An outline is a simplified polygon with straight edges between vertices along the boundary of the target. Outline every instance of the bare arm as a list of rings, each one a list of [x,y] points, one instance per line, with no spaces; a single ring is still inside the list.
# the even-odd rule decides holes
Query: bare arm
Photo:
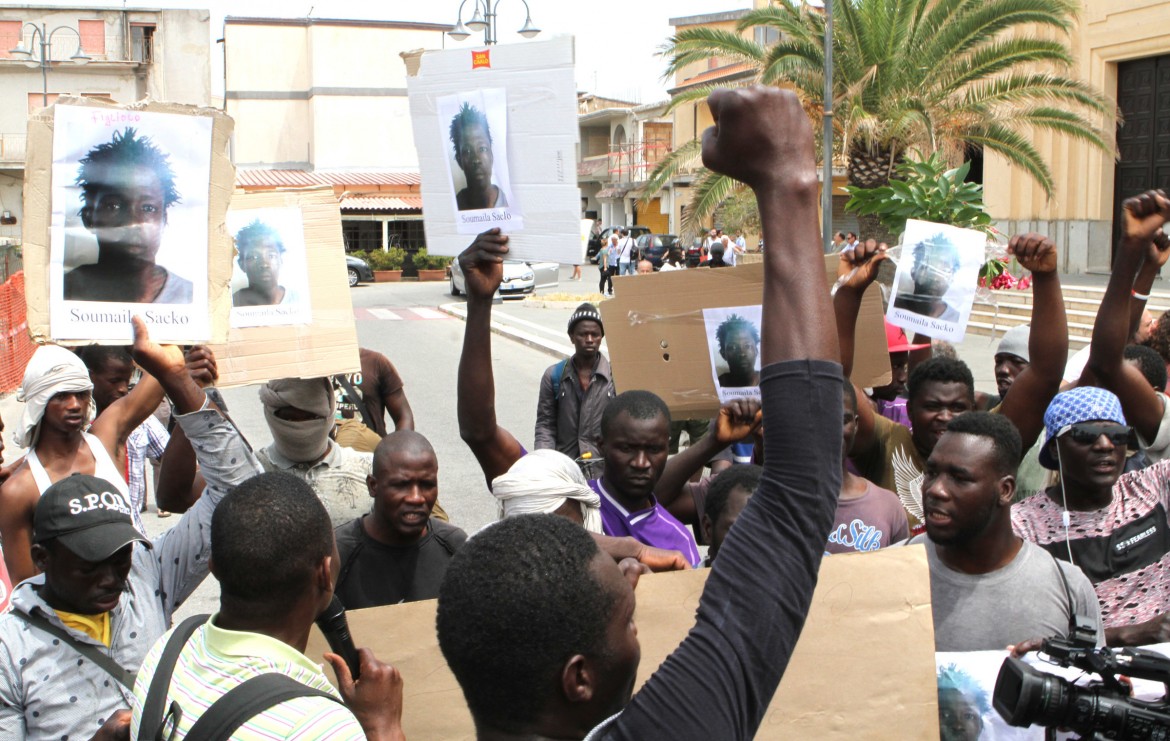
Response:
[[[394,422],[396,430],[415,430],[415,424],[412,409],[402,387],[393,392],[383,395],[382,399],[384,405]]]
[[[13,586],[26,579],[39,573],[31,557],[31,541],[34,513],[40,495],[26,464],[16,471],[0,488],[0,540],[3,544],[3,555]]]
[[[703,436],[698,442],[669,460],[655,487],[655,495],[658,501],[685,524],[694,524],[698,522],[698,514],[695,510],[693,498],[687,496],[679,497],[692,475],[701,470],[712,457],[728,446],[753,434],[763,421],[759,400],[739,399],[724,404],[716,420],[713,432]]]
[[[464,275],[468,295],[464,342],[459,364],[457,388],[457,412],[460,435],[477,459],[489,485],[494,478],[505,473],[522,455],[522,446],[512,434],[498,425],[495,410],[494,375],[491,354],[491,334],[490,327],[492,299],[502,279],[504,259],[508,251],[507,238],[497,227],[477,236],[476,240],[458,258]]]
[[[1125,200],[1123,207],[1123,234],[1111,276],[1096,319],[1087,367],[1103,386],[1118,396],[1127,420],[1147,440],[1154,440],[1161,424],[1163,408],[1156,392],[1138,369],[1125,362],[1124,350],[1129,337],[1131,298],[1135,277],[1146,262],[1153,236],[1170,214],[1170,201],[1153,191]]]
[[[1049,403],[1059,390],[1068,357],[1068,331],[1065,307],[1057,273],[1057,252],[1055,242],[1042,235],[1031,233],[1013,237],[1007,246],[1021,265],[1033,273],[1033,309],[1029,342],[1030,365],[1016,377],[1003,402],[1000,412],[1015,424],[1020,433],[1025,451],[1034,444],[1043,428],[1043,416]]]
[[[854,362],[857,318],[864,293],[875,280],[882,260],[886,259],[886,253],[876,248],[872,249],[860,244],[856,249],[839,253],[837,273],[839,284],[832,300],[842,364],[846,377],[851,376]]]
[[[140,381],[127,395],[109,405],[95,420],[89,429],[102,443],[113,460],[120,462],[127,438],[162,402],[164,394],[162,386],[148,372],[144,372]]]
[[[175,513],[185,513],[199,498],[204,488],[198,469],[195,453],[181,426],[176,425],[162,457],[156,489],[156,504],[159,509]],[[215,357],[211,350],[204,346],[194,346],[184,354],[187,371],[200,388],[214,384],[218,377]]]

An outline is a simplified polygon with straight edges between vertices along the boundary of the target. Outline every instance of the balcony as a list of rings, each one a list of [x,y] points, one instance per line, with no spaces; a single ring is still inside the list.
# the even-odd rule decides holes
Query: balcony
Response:
[[[23,133],[9,133],[7,134],[0,134],[0,164],[8,164],[6,165],[18,164],[23,167],[25,160],[26,152],[27,134]]]
[[[577,174],[579,180],[592,181],[605,179],[609,168],[609,154],[602,154],[595,156],[583,158],[577,165]]]

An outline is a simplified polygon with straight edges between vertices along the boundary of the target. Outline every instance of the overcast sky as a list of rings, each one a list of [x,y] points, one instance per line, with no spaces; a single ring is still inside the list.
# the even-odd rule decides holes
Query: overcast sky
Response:
[[[541,37],[565,33],[576,35],[577,80],[579,90],[648,103],[667,98],[665,85],[660,79],[666,63],[655,54],[672,32],[668,18],[751,7],[751,0],[590,0],[584,3],[567,0],[528,0],[534,24],[542,30]],[[136,7],[161,8],[209,7],[211,12],[211,43],[222,35],[223,15],[271,17],[304,17],[423,21],[454,24],[459,6],[459,0],[430,0],[426,2],[395,0],[218,0],[202,3],[179,0],[156,0]],[[524,3],[520,0],[499,0],[497,37],[501,43],[523,42],[516,32],[524,23]],[[222,56],[217,49],[212,52],[211,82],[216,94],[222,94]],[[43,0],[36,5],[75,7],[86,4],[78,1]],[[464,43],[448,39],[448,47],[472,47],[482,35],[474,34]],[[463,17],[468,20],[475,0],[466,0]],[[0,0],[0,6],[28,5]],[[121,8],[115,1],[102,6]]]

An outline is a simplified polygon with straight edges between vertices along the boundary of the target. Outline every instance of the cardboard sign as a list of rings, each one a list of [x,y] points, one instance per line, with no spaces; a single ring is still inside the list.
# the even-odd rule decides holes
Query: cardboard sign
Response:
[[[708,310],[736,307],[760,307],[763,289],[764,265],[760,263],[713,270],[700,268],[615,278],[615,298],[600,304],[615,383],[620,390],[642,389],[654,392],[663,399],[676,418],[709,418],[717,415],[721,397],[729,394],[715,383],[728,366],[720,366],[716,337],[708,340],[707,321]],[[863,298],[857,322],[853,381],[863,388],[889,384],[891,376],[879,288],[871,286]],[[826,256],[826,287],[836,281],[837,255]]]
[[[428,253],[456,256],[481,232],[497,226],[510,235],[511,258],[579,264],[580,198],[575,172],[578,133],[572,37],[562,36],[545,41],[494,46],[489,50],[457,49],[406,55],[409,95],[415,144],[418,152]]]
[[[218,109],[147,102],[124,106],[87,98],[64,98],[29,119],[25,198],[24,253],[30,335],[37,342],[126,344],[132,340],[130,316],[143,316],[154,340],[178,344],[225,340],[230,306],[231,242],[222,226],[235,174],[226,152],[232,121]],[[131,280],[125,268],[129,256],[152,266],[142,272],[142,283]]]
[[[220,388],[290,377],[314,378],[360,370],[356,331],[347,278],[339,207],[330,185],[311,188],[250,193],[235,192],[226,222],[237,226],[237,233],[250,224],[296,212],[297,219],[284,218],[282,233],[286,256],[293,248],[302,251],[303,273],[298,269],[286,276],[282,268],[280,282],[289,291],[296,290],[297,281],[307,280],[307,293],[291,305],[235,307],[233,314],[240,318],[235,324],[264,322],[266,326],[231,326],[226,344],[212,346],[217,359]],[[301,224],[301,235],[284,234],[291,222]],[[307,311],[310,322],[298,320]],[[244,278],[238,289],[246,288],[247,282]]]
[[[810,612],[788,667],[756,737],[761,740],[807,738],[848,741],[895,727],[897,738],[935,741],[939,738],[929,577],[924,547],[913,546],[824,558]],[[475,739],[474,728],[461,691],[438,649],[435,627],[435,600],[348,612],[348,621],[356,645],[371,648],[381,660],[392,663],[404,676],[404,730],[407,737],[432,740]],[[683,639],[694,624],[697,606],[709,569],[642,576],[637,587],[636,619],[642,654],[637,683],[640,687]],[[305,654],[317,661],[328,648],[322,635],[314,627]]]

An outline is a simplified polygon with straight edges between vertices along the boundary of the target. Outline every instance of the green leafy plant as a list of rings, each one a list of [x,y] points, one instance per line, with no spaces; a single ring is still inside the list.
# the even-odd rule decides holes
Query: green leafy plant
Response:
[[[1059,134],[1109,152],[1114,105],[1094,87],[1075,78],[1075,58],[1069,42],[1081,4],[1073,0],[833,0],[833,155],[845,163],[849,185],[864,187],[884,186],[908,152],[941,153],[952,164],[971,148],[993,152],[1029,174],[1048,197],[1056,186],[1043,152],[1032,143],[1034,133]],[[689,71],[715,58],[719,66],[744,65],[751,74],[732,83],[776,85],[795,90],[818,131],[823,110],[824,60],[824,16],[799,0],[773,0],[742,15],[733,31],[703,26],[684,28],[666,42],[662,52],[668,61],[667,76]],[[697,139],[680,146],[658,164],[644,189],[646,200],[692,169],[696,172],[683,229],[692,234],[741,185],[698,166],[701,148]],[[686,85],[671,100],[671,108],[701,104],[718,84]],[[870,217],[861,217],[861,231],[872,235],[878,223]],[[759,30],[770,31],[771,44],[756,43]]]
[[[899,234],[904,230],[907,219],[916,219],[978,230],[990,235],[994,234],[990,216],[984,209],[982,184],[964,182],[970,168],[970,162],[949,170],[937,152],[922,161],[907,159],[896,167],[896,177],[883,186],[872,188],[848,186],[844,189],[852,196],[845,206],[846,211],[863,216],[876,216],[882,225],[893,234]]]
[[[372,270],[401,270],[405,259],[405,253],[403,249],[399,248],[391,248],[387,251],[377,250],[372,250],[368,256],[367,260]]]

